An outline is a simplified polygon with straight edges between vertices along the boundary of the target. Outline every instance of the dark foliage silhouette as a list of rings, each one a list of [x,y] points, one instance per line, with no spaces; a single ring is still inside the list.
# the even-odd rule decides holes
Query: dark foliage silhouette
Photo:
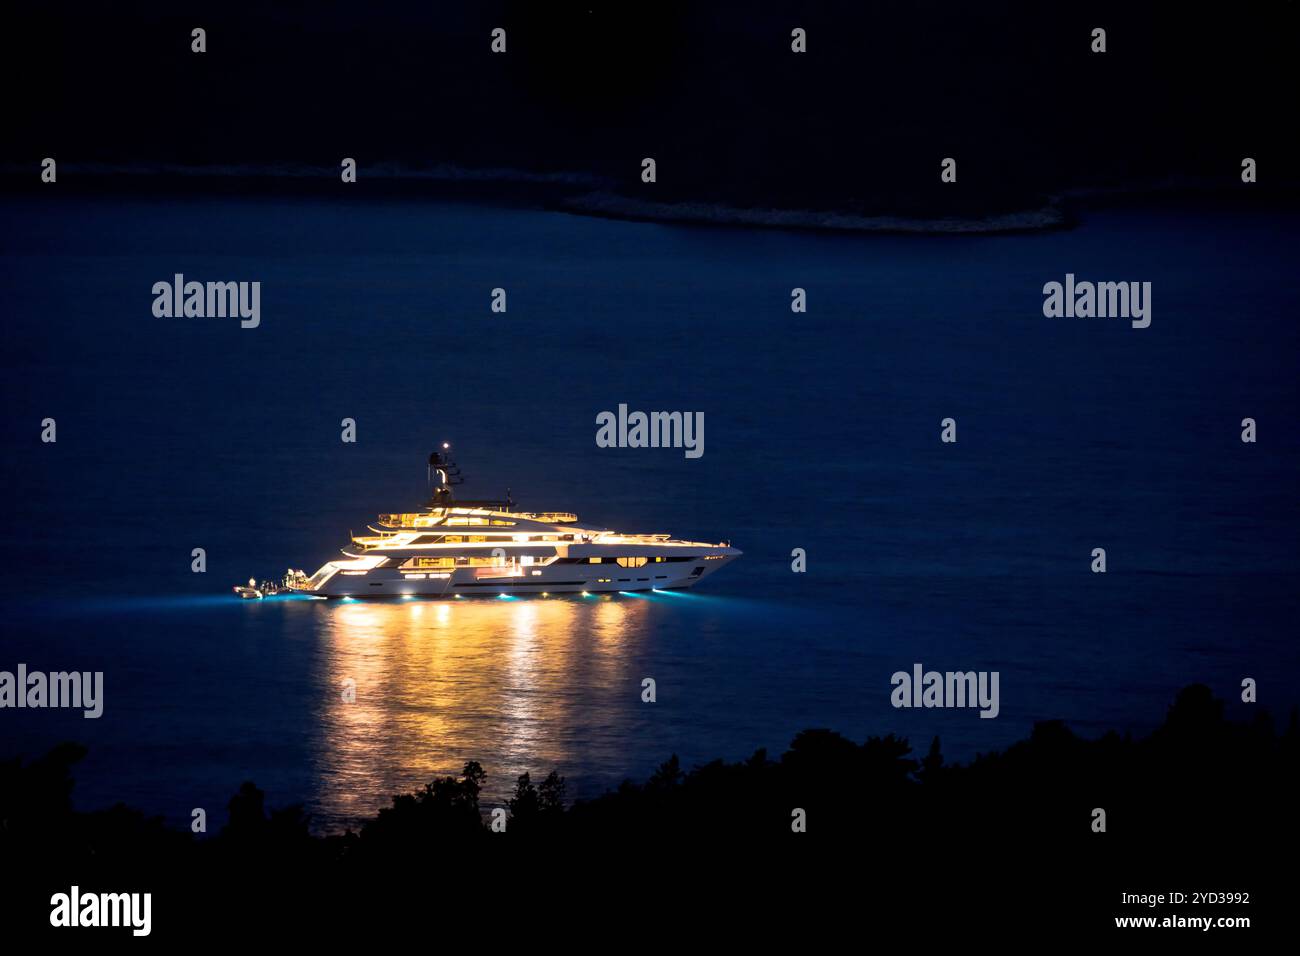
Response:
[[[192,860],[250,866],[269,861],[298,864],[420,861],[445,853],[449,844],[505,845],[520,839],[559,839],[611,846],[625,840],[712,842],[791,839],[792,813],[801,808],[808,822],[805,839],[837,846],[866,841],[877,847],[903,841],[955,846],[991,840],[999,846],[1099,852],[1193,846],[1198,853],[1294,841],[1300,732],[1294,712],[1281,734],[1265,711],[1250,723],[1231,722],[1206,686],[1194,685],[1180,692],[1162,725],[1144,740],[1112,733],[1087,741],[1056,720],[1039,723],[1028,739],[964,765],[945,764],[937,737],[918,761],[907,740],[887,734],[858,744],[826,728],[802,731],[777,761],[760,749],[747,760],[731,763],[719,760],[685,771],[674,754],[640,784],[629,781],[599,797],[564,806],[565,780],[553,771],[537,786],[523,773],[507,803],[506,835],[492,833],[489,809],[479,803],[487,771],[471,760],[460,776],[436,779],[415,793],[400,794],[354,832],[316,836],[300,807],[267,810],[263,792],[247,781],[229,801],[227,824],[209,838],[174,830],[125,806],[87,813],[72,808],[72,769],[87,751],[74,744],[61,745],[37,760],[0,763],[0,858],[8,868],[29,859],[92,860],[99,864]],[[1091,827],[1095,807],[1106,810],[1106,836]]]

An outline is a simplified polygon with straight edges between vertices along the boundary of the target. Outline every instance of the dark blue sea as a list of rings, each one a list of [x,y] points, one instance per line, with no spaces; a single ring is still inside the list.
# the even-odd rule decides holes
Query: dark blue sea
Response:
[[[781,752],[799,729],[828,726],[855,739],[894,732],[961,762],[1028,736],[1035,721],[1062,718],[1080,735],[1151,730],[1184,684],[1207,683],[1238,718],[1243,677],[1280,722],[1299,699],[1300,543],[1295,216],[1218,207],[1142,206],[1093,210],[1072,230],[1008,236],[862,236],[657,225],[475,204],[282,198],[40,198],[2,200],[3,555],[0,669],[104,671],[104,716],[29,710],[0,711],[0,754],[35,756],[64,738],[87,745],[74,799],[85,810],[121,801],[181,824],[200,806],[219,824],[231,793],[251,778],[275,805],[303,802],[321,829],[336,829],[474,758],[487,768],[490,801],[502,800],[521,772],[565,774],[570,797],[591,796],[678,753],[685,764]],[[380,512],[416,508],[425,500],[425,457],[441,440],[452,441],[473,497],[512,493],[522,509],[569,510],[604,527],[734,543],[745,556],[689,593],[587,600],[240,603],[232,584],[321,565]],[[1000,672],[1000,713],[892,708],[890,675],[913,667]],[[1152,323],[1043,317],[1042,285],[1065,277],[1152,282]],[[151,287],[177,273],[202,281],[261,281],[261,327],[245,331],[234,318],[154,318]],[[597,448],[595,416],[618,408],[704,412],[705,450]],[[808,313],[790,312],[791,288],[807,289]],[[958,442],[940,443],[940,421],[956,419]],[[489,311],[494,287],[507,289],[507,313]],[[358,442],[341,442],[341,419],[356,419]],[[1258,421],[1257,443],[1239,440],[1245,417]],[[42,419],[56,419],[57,443],[41,443]],[[191,572],[192,548],[206,549],[207,572]],[[791,572],[793,548],[806,549],[807,573]],[[1107,573],[1089,571],[1096,547],[1107,552]],[[641,702],[644,677],[656,680],[657,702]],[[345,679],[358,682],[354,704],[340,698]]]

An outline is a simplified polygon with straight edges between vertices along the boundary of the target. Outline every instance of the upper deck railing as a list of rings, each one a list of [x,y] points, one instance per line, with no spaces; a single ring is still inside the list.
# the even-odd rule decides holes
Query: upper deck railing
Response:
[[[465,523],[456,519],[475,517],[488,519],[478,524],[489,526],[498,522],[502,526],[507,526],[519,519],[551,524],[575,523],[578,515],[568,512],[510,512],[468,508],[454,508],[447,510],[438,510],[416,513],[383,513],[377,516],[379,523],[390,528],[419,528],[446,525],[460,526]]]
[[[441,514],[427,513],[380,513],[377,522],[390,528],[423,527],[430,527],[440,524],[444,518]]]
[[[575,523],[578,519],[577,514],[566,512],[548,512],[540,513],[518,512],[511,512],[512,515],[529,520],[533,520],[545,523]]]

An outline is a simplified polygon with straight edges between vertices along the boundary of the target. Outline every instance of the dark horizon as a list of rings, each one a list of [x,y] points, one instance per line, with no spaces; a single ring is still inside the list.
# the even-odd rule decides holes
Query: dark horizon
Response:
[[[369,167],[396,162],[418,170],[436,166],[588,174],[617,193],[645,197],[639,162],[652,155],[660,168],[653,199],[934,217],[972,217],[1033,207],[1070,190],[1191,183],[1239,192],[1242,157],[1260,163],[1249,199],[1295,197],[1295,129],[1285,119],[1297,76],[1288,45],[1300,24],[1294,5],[1248,4],[1210,24],[1177,5],[997,3],[957,9],[859,9],[849,5],[657,4],[652,12],[607,2],[473,4],[464,8],[398,3],[372,7],[364,20],[347,4],[312,5],[310,17],[224,4],[188,8],[150,0],[55,17],[33,7],[12,12],[6,34],[11,88],[23,88],[8,122],[13,149],[4,184],[27,191],[43,156],[69,163],[170,163],[188,166],[300,163],[336,170],[341,157],[356,157],[363,191]],[[959,160],[958,184],[940,184],[938,163],[947,156]],[[793,27],[807,30],[809,54],[790,52]],[[190,29],[207,30],[208,52],[191,53]],[[1090,52],[1092,28],[1107,29],[1107,52]],[[507,29],[507,54],[492,54],[490,33]]]

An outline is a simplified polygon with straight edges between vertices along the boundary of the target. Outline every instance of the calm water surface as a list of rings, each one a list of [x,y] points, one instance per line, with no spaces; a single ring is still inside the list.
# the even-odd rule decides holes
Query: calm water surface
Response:
[[[336,827],[474,758],[486,766],[493,801],[524,771],[565,773],[572,795],[591,795],[678,752],[686,764],[783,748],[800,728],[827,725],[855,738],[895,731],[961,760],[1026,736],[1035,720],[1063,717],[1082,734],[1152,727],[1181,685],[1201,680],[1230,700],[1244,675],[1261,680],[1261,698],[1280,716],[1298,701],[1297,354],[1294,217],[1170,208],[1097,212],[1073,232],[993,238],[855,237],[668,227],[472,205],[265,199],[4,201],[4,546],[2,668],[104,670],[106,713],[97,722],[54,711],[0,713],[4,751],[34,754],[68,737],[89,745],[76,795],[84,808],[122,800],[180,823],[196,805],[220,810],[242,780],[253,778],[276,804],[303,801],[322,827]],[[321,564],[377,514],[422,502],[425,455],[443,437],[455,442],[473,496],[512,492],[524,508],[571,510],[598,525],[735,543],[746,555],[693,593],[595,600],[238,603],[230,584]],[[918,661],[936,668],[1000,671],[1001,715],[891,709],[889,675]],[[1152,281],[1154,317],[1146,331],[1119,321],[1044,319],[1040,287],[1068,272],[1087,279]],[[243,331],[233,319],[154,319],[150,286],[179,272],[192,279],[262,281],[262,328]],[[705,412],[705,455],[595,447],[595,413],[618,406]],[[808,289],[809,314],[789,313],[792,287]],[[1088,573],[1092,548],[1107,548],[1109,573]],[[939,421],[957,418],[959,443],[939,443]],[[508,289],[509,313],[488,311],[493,287]],[[1238,441],[1245,416],[1259,421],[1259,444]],[[58,420],[58,444],[39,443],[40,421]],[[341,418],[357,420],[358,444],[339,442]],[[793,547],[808,550],[808,573],[790,573]],[[207,549],[207,574],[190,573],[193,547]],[[657,680],[658,703],[641,703],[642,678]],[[355,704],[339,697],[346,678],[358,681]]]

